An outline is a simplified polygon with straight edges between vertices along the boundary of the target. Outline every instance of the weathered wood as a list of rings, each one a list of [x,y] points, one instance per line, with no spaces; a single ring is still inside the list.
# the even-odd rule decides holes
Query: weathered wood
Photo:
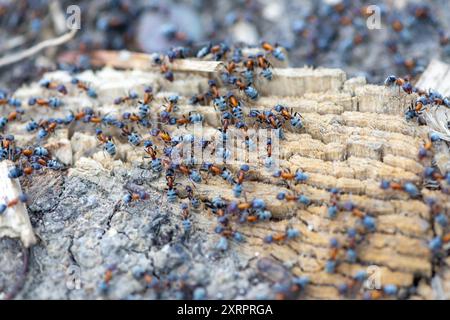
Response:
[[[33,231],[25,204],[20,202],[15,205],[7,209],[4,213],[0,214],[0,238],[4,237],[19,238],[25,247],[29,247],[36,243],[36,238]],[[18,179],[10,179],[8,176],[9,170],[14,166],[11,162],[7,160],[0,162],[0,203],[4,203],[18,198],[22,191]]]
[[[339,70],[301,68],[297,69],[275,70],[273,83],[257,83],[262,96],[254,103],[245,101],[244,107],[247,112],[249,108],[268,110],[280,102],[303,114],[304,128],[300,130],[286,129],[286,138],[280,145],[280,166],[294,172],[298,168],[308,173],[309,178],[305,183],[291,186],[291,191],[262,166],[252,165],[247,179],[243,184],[247,199],[262,198],[272,212],[275,221],[241,225],[239,229],[247,239],[245,243],[232,243],[230,249],[244,257],[271,257],[289,266],[295,275],[308,275],[312,282],[305,296],[309,298],[339,298],[337,286],[360,270],[366,270],[369,265],[376,265],[382,274],[382,284],[395,284],[404,291],[413,286],[418,277],[426,279],[432,276],[433,264],[432,257],[427,245],[433,234],[429,209],[423,201],[410,199],[406,192],[383,190],[378,186],[383,179],[414,183],[426,192],[421,186],[423,166],[417,159],[418,150],[428,139],[428,128],[405,121],[404,112],[415,98],[384,87],[365,84],[361,79],[345,81],[346,75]],[[103,114],[119,115],[125,111],[135,112],[136,104],[112,105],[113,98],[124,93],[124,86],[141,91],[144,85],[153,85],[156,97],[151,107],[156,112],[160,110],[164,97],[174,93],[180,93],[179,115],[194,111],[205,115],[206,132],[213,133],[221,123],[212,106],[188,106],[187,101],[191,95],[203,92],[206,88],[210,73],[216,70],[217,63],[201,66],[202,75],[177,74],[173,84],[161,79],[158,71],[118,71],[107,69],[95,73],[89,72],[79,75],[88,80],[101,94],[98,100],[81,99]],[[343,192],[341,202],[350,200],[376,218],[377,228],[358,247],[358,261],[353,264],[341,262],[335,274],[326,274],[324,267],[329,255],[328,243],[333,236],[344,241],[347,228],[353,226],[355,218],[347,212],[340,212],[335,220],[328,218],[326,210],[330,195],[329,188],[338,187]],[[116,139],[118,156],[110,159],[98,146],[92,134],[78,132],[68,137],[73,155],[74,172],[85,172],[88,180],[97,181],[99,173],[122,168],[128,170],[143,162],[144,150],[130,147],[124,140]],[[235,200],[230,185],[218,176],[209,176],[206,183],[196,185],[196,192],[204,201],[220,196],[227,200]],[[301,237],[281,245],[263,243],[263,237],[269,234],[283,231],[288,224],[301,231]],[[213,214],[204,210],[193,216],[193,224],[212,237],[216,237],[213,230],[216,220]],[[308,207],[276,200],[279,191],[302,193],[309,197],[313,204]],[[63,111],[80,108],[80,94],[69,86],[69,91]],[[426,280],[411,298],[431,298],[436,290]],[[38,93],[44,96],[48,94],[35,84],[17,91],[17,96],[24,97]],[[167,183],[163,176],[151,183],[154,190],[162,191]],[[68,83],[67,74],[53,72],[45,77]],[[147,69],[149,62],[147,56],[137,56],[136,67]],[[168,129],[171,135],[189,133],[189,129],[173,127]],[[16,129],[18,139],[27,139],[22,125]],[[149,136],[148,129],[135,127],[144,139]],[[192,184],[185,176],[176,179],[181,185]],[[449,292],[448,280],[443,281],[443,290]],[[189,73],[192,67],[180,66],[181,71]],[[229,169],[236,172],[240,166],[230,164]],[[443,198],[443,205],[450,206],[449,199]],[[450,279],[447,270],[441,279]],[[35,115],[30,111],[23,120]],[[115,67],[122,62],[113,59]],[[180,186],[180,197],[186,196]]]

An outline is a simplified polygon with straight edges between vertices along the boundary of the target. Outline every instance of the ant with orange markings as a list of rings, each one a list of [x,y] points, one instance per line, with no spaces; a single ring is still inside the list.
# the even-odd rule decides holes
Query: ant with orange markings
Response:
[[[196,183],[200,183],[202,179],[201,175],[200,174],[197,170],[191,170],[187,165],[183,164],[177,164],[173,167],[177,170],[182,174],[188,176],[190,180]]]
[[[143,119],[140,116],[134,113],[125,112],[122,116],[122,119],[132,121],[130,122],[135,122],[135,123],[140,121]]]
[[[230,74],[231,74],[236,70],[237,66],[235,62],[233,61],[229,61],[225,68],[226,68],[226,71]]]
[[[150,156],[151,160],[150,164],[151,166],[152,171],[158,173],[162,171],[163,169],[163,164],[161,160],[162,159],[157,158],[156,146],[153,146],[153,144],[150,140],[146,140],[145,142],[144,140],[144,151]],[[170,167],[170,164],[167,164],[168,167]]]
[[[289,168],[284,169],[286,170],[277,170],[273,175],[274,177],[279,178],[286,182],[291,181],[295,181],[295,183],[298,183],[307,181],[309,177],[307,174],[299,169],[296,170],[295,173],[292,173]]]
[[[134,201],[145,200],[149,198],[149,194],[143,191],[138,191],[140,192],[136,192],[128,193],[126,194],[123,199],[124,203],[128,204]]]
[[[78,88],[86,92],[89,97],[93,98],[97,98],[97,94],[95,90],[86,83],[76,78],[71,79],[71,83],[76,85],[77,87]]]
[[[216,165],[212,163],[203,163],[201,168],[201,170],[206,171],[207,171],[207,175],[206,180],[206,182],[210,174],[212,174],[214,176],[218,175],[222,175],[223,171],[223,169]]]
[[[153,101],[154,97],[153,92],[153,88],[150,86],[148,86],[144,88],[144,93],[143,100],[139,102],[141,102],[141,104],[147,105]]]
[[[116,153],[116,147],[112,140],[112,138],[111,136],[107,136],[103,133],[101,129],[97,128],[96,131],[96,137],[98,141],[102,144],[104,149],[110,156],[114,156]]]
[[[134,91],[129,91],[127,95],[122,97],[118,97],[114,99],[113,103],[116,105],[118,105],[124,103],[128,101],[130,101],[134,100],[138,98],[138,94]]]
[[[211,96],[208,91],[208,93],[202,94],[194,94],[189,100],[189,104],[194,105],[198,104],[203,105],[207,105],[209,104],[211,100]]]
[[[400,90],[401,89],[408,94],[410,94],[413,92],[413,88],[410,82],[406,79],[401,78],[393,75],[391,75],[387,77],[384,83],[387,87],[397,86],[399,89]]]
[[[57,82],[46,79],[44,79],[40,81],[40,85],[45,88],[55,90],[64,95],[66,95],[68,92],[66,87],[65,86],[65,85],[57,83]]]
[[[158,137],[160,139],[166,144],[170,144],[172,141],[172,139],[169,133],[166,131],[158,129],[154,129],[151,131],[151,135],[154,136]]]
[[[429,140],[425,142],[424,146],[419,148],[418,158],[422,161],[422,160],[432,157],[433,153],[432,151],[433,147],[433,144],[431,140]]]
[[[42,139],[46,138],[49,134],[55,132],[56,129],[58,125],[56,121],[42,120],[39,123],[38,139]]]
[[[297,129],[301,129],[303,126],[302,118],[303,118],[298,112],[292,113],[292,111],[289,111],[288,108],[282,105],[277,105],[273,108],[286,120],[289,120],[290,123],[293,128]]]
[[[274,46],[265,41],[264,40],[261,44],[261,47],[266,51],[273,55],[277,60],[282,61],[286,60],[286,58],[280,46],[276,45]]]
[[[250,167],[246,164],[242,165],[238,172],[237,176],[237,180],[234,184],[233,189],[234,196],[237,198],[240,197],[243,191],[243,189],[242,185],[245,179],[245,174],[249,171]]]
[[[165,189],[167,192],[167,197],[168,201],[172,203],[176,201],[178,197],[178,193],[175,187],[175,174],[173,171],[173,169],[170,169],[166,170],[166,184],[167,188]]]
[[[168,113],[170,113],[174,111],[177,111],[177,105],[179,98],[177,95],[171,95],[173,96],[165,97],[164,100],[167,104],[168,105],[163,105],[163,106]]]
[[[43,98],[39,98],[31,97],[28,101],[28,105],[31,106],[35,105],[39,106],[50,107],[55,109],[59,108],[62,104],[62,102],[59,98],[55,97],[51,97],[47,99]]]
[[[285,242],[285,241],[297,238],[300,236],[300,232],[296,229],[291,226],[292,225],[287,225],[284,232],[278,232],[264,237],[263,241],[268,244],[273,243],[273,242],[278,243]]]
[[[236,79],[233,84],[236,85],[236,86],[239,90],[244,91],[245,95],[252,100],[256,100],[258,98],[259,94],[257,90],[252,86],[250,84],[246,84],[240,79]]]
[[[20,109],[13,111],[8,114],[6,118],[7,118],[8,122],[17,121],[15,120],[20,120],[20,116],[24,114],[25,112],[24,110]]]
[[[114,271],[118,268],[114,265],[108,267],[103,276],[103,280],[100,282],[99,287],[100,291],[103,293],[107,293],[109,289],[111,280],[113,279],[113,277]]]
[[[258,67],[262,69],[262,70],[260,73],[263,77],[270,81],[271,79],[272,81],[273,76],[271,68],[271,64],[266,58],[263,54],[259,54],[256,56]]]
[[[189,112],[188,116],[182,115],[182,117],[177,119],[176,120],[177,127],[184,125],[187,128],[188,125],[191,124],[198,123],[202,122],[204,118],[203,115],[199,114],[200,113],[195,113],[192,111],[190,112]]]
[[[164,62],[163,61],[160,65],[160,73],[163,74],[165,79],[171,82],[175,81],[174,80],[174,75],[172,71],[170,69],[168,65]]]
[[[257,121],[260,125],[261,124],[265,123],[269,125],[274,129],[280,129],[283,125],[283,121],[282,121],[271,111],[260,111],[255,109],[251,109],[253,110],[250,110],[249,117],[257,119],[256,120],[255,125]]]
[[[141,142],[141,138],[137,132],[134,132],[131,128],[131,130],[126,127],[123,127],[122,130],[122,135],[127,137],[129,143],[134,146],[139,146]]]
[[[95,114],[94,110],[90,107],[86,107],[79,111],[78,111],[74,114],[72,114],[73,119],[76,121],[81,121],[84,123],[101,123],[102,121],[102,117],[101,119],[100,115],[95,115]]]
[[[6,127],[9,122],[12,122],[20,119],[21,115],[25,112],[23,111],[25,110],[19,109],[9,113],[6,117],[0,117],[0,130],[2,130]]]
[[[185,188],[187,195],[187,196],[190,201],[190,205],[195,209],[199,209],[201,205],[200,199],[194,195],[194,193],[192,187],[188,185]]]
[[[20,203],[27,203],[28,199],[27,195],[25,194],[20,194],[18,197],[8,201],[5,203],[1,203],[0,206],[0,215],[4,214],[7,209],[15,206]]]
[[[232,92],[228,92],[226,96],[227,100],[228,103],[231,108],[235,108],[240,106],[240,103],[238,99]]]
[[[208,83],[209,88],[209,92],[210,96],[214,99],[219,97],[220,95],[219,90],[217,84],[215,80],[209,80]]]
[[[311,204],[311,200],[306,196],[304,195],[286,194],[286,192],[281,192],[277,194],[276,198],[281,201],[292,202],[297,202],[306,206],[308,206]]]

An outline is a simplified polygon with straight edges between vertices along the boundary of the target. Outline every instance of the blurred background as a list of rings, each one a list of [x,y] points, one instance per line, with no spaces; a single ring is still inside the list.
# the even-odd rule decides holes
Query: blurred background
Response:
[[[390,74],[414,77],[422,72],[431,59],[436,58],[446,61],[450,61],[450,0],[419,1],[407,0],[277,0],[216,0],[88,0],[84,1],[46,0],[0,0],[0,57],[16,53],[46,39],[55,37],[68,30],[61,28],[61,16],[66,17],[66,7],[75,4],[81,8],[81,28],[74,39],[59,47],[47,49],[29,59],[0,69],[0,87],[13,90],[25,82],[40,78],[43,72],[60,68],[76,72],[90,68],[89,51],[99,49],[163,52],[173,47],[182,46],[190,47],[194,55],[197,49],[209,42],[217,43],[224,41],[230,44],[239,43],[250,46],[257,45],[263,40],[282,45],[288,49],[290,66],[321,66],[342,68],[352,76],[363,75],[371,82],[380,83]],[[381,28],[370,30],[366,24],[368,18],[365,8],[370,5],[378,6],[381,16]],[[80,53],[74,63],[67,63],[60,58],[62,53],[68,51]]]

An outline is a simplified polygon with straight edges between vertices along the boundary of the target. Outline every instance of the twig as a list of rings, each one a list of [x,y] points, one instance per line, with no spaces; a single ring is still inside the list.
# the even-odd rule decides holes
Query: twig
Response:
[[[98,50],[90,53],[91,65],[95,67],[100,67],[109,66],[120,69],[159,70],[159,66],[152,63],[152,55],[148,54],[128,51],[120,51]],[[185,59],[175,59],[170,65],[170,69],[177,72],[216,73],[223,63],[218,61],[208,61]],[[64,52],[59,58],[60,61],[68,63],[74,63],[80,55],[76,52]]]
[[[60,35],[64,33],[66,26],[65,22],[65,18],[63,10],[62,10],[60,1],[56,0],[54,0],[49,3],[49,9],[51,17],[52,18],[54,27],[56,34]]]
[[[3,46],[0,47],[0,52],[5,52],[13,49],[24,44],[27,40],[26,37],[21,35],[21,36],[14,37],[6,40]]]
[[[72,29],[71,31],[59,37],[46,40],[39,43],[32,47],[18,53],[13,53],[4,57],[0,58],[0,68],[20,61],[36,54],[46,48],[60,45],[70,40],[76,35],[77,29]]]

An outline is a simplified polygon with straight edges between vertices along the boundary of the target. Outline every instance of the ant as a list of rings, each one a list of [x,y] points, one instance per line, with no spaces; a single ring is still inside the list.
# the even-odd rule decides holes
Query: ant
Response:
[[[17,110],[11,112],[5,117],[1,117],[0,120],[0,129],[1,129],[9,122],[15,121],[16,120],[20,120],[20,116],[24,114],[25,112],[25,111],[21,109],[17,109]]]
[[[281,115],[285,120],[289,120],[293,128],[300,129],[304,126],[301,119],[304,118],[297,112],[296,111],[293,115],[291,111],[290,113],[287,108],[281,105],[276,105],[274,109],[281,114]]]
[[[122,128],[122,135],[127,136],[128,140],[129,143],[134,146],[139,146],[141,142],[141,139],[139,135],[135,132],[131,131],[126,127]]]
[[[16,206],[19,202],[22,203],[26,203],[28,200],[28,198],[26,194],[20,194],[17,198],[10,200],[6,203],[4,204],[0,204],[0,215],[4,214],[7,209]]]
[[[172,140],[172,139],[170,135],[167,131],[158,130],[157,136],[164,142],[166,143],[170,143]]]
[[[270,138],[267,139],[266,148],[267,156],[264,161],[264,163],[265,167],[269,169],[270,168],[272,167],[274,162],[272,156],[272,139]]]
[[[176,111],[176,104],[178,103],[179,97],[176,95],[172,96],[168,96],[170,97],[164,99],[168,105],[169,106],[163,105],[166,109],[167,112],[170,113],[173,111]]]
[[[283,122],[278,119],[273,112],[269,111],[266,111],[265,114],[266,122],[271,125],[273,129],[279,129],[283,126]]]
[[[114,99],[113,103],[116,105],[118,105],[128,101],[137,99],[138,98],[138,94],[134,91],[130,91],[126,96],[122,97],[118,97]]]
[[[93,98],[97,98],[97,94],[95,90],[91,87],[90,87],[85,83],[76,78],[73,78],[71,82],[71,83],[76,85],[77,87],[77,88],[81,89],[86,92],[89,97]]]
[[[186,128],[188,124],[192,124],[202,122],[204,118],[203,115],[197,113],[189,112],[188,117],[187,117],[184,115],[180,118],[176,120],[176,123],[178,127],[182,125],[185,125]]]
[[[93,119],[95,120],[91,122],[101,122],[101,121],[100,117],[98,117],[94,116],[94,111],[93,109],[89,107],[85,107],[80,111],[73,115],[73,119],[76,121],[80,121],[80,120],[85,123],[90,123],[93,117],[94,118],[99,118],[97,119]]]
[[[240,102],[239,101],[236,97],[232,92],[228,92],[226,97],[229,105],[231,108],[235,108],[240,106]]]
[[[234,72],[237,66],[235,62],[233,61],[229,61],[225,67],[225,71],[226,70],[224,74],[225,74],[227,78]]]
[[[395,75],[391,75],[387,77],[384,83],[386,87],[387,86],[390,87],[395,85],[402,89],[403,89],[403,91],[409,94],[411,94],[413,91],[414,90],[411,84],[406,80],[399,77],[393,76]]]
[[[186,233],[187,233],[191,230],[192,224],[189,218],[190,215],[188,205],[185,203],[184,202],[181,206],[182,211],[181,215],[182,219],[182,225],[185,232]]]
[[[124,202],[128,204],[132,202],[133,201],[144,200],[148,199],[149,195],[149,194],[143,191],[138,191],[140,192],[135,192],[126,194],[123,199]]]
[[[7,93],[2,90],[0,90],[0,105],[4,105],[8,104],[8,100],[9,100],[7,97]]]
[[[146,141],[144,151],[149,155],[152,160],[151,161],[151,167],[154,172],[161,172],[163,168],[162,167],[161,159],[157,158],[156,147],[154,148],[151,143],[150,141]]]
[[[28,105],[31,106],[36,105],[41,106],[45,106],[50,107],[55,109],[61,106],[62,104],[61,100],[59,98],[55,97],[51,97],[48,99],[41,98],[37,98],[31,97],[28,101]]]
[[[258,53],[257,58],[258,67],[262,69],[261,73],[260,74],[269,81],[272,80],[273,76],[271,69],[270,70],[271,65],[269,61],[267,60],[263,54],[259,54]]]
[[[200,49],[197,53],[196,57],[198,58],[202,58],[209,54],[211,51],[212,45],[213,44],[209,43],[208,44]]]
[[[442,249],[443,245],[449,243],[450,241],[450,233],[448,233],[441,236],[437,236],[430,241],[429,243],[429,247],[433,253],[437,253],[438,251]]]
[[[384,190],[390,189],[395,190],[404,191],[409,194],[409,196],[413,198],[417,198],[421,195],[419,190],[413,183],[409,182],[402,183],[392,182],[386,180],[382,180],[380,187]]]
[[[291,173],[290,169],[288,168],[284,170],[279,170],[274,173],[274,177],[279,177],[284,180],[289,181],[295,180],[296,183],[303,182],[309,179],[308,175],[299,169],[297,169],[295,173]]]
[[[264,242],[269,244],[274,242],[278,242],[279,243],[288,240],[294,239],[299,237],[300,236],[300,232],[292,227],[288,225],[283,233],[277,233],[266,236],[263,240]]]
[[[100,283],[99,287],[101,291],[101,292],[106,293],[109,289],[110,283],[113,277],[113,273],[116,269],[116,266],[114,265],[109,267],[108,267],[104,274],[103,279]]]
[[[271,53],[276,59],[280,61],[284,61],[286,58],[281,48],[277,45],[274,46],[264,41],[263,43],[262,41],[261,47],[265,50]]]
[[[116,147],[114,143],[112,141],[112,137],[110,136],[108,137],[104,135],[101,129],[97,129],[96,132],[96,137],[99,142],[104,145],[104,149],[110,156],[114,156],[116,153]]]
[[[143,99],[141,103],[145,105],[146,105],[152,102],[154,98],[153,93],[153,88],[150,86],[148,86],[144,88],[144,95]]]
[[[214,176],[218,175],[222,175],[223,171],[223,169],[214,164],[210,163],[203,163],[202,168],[202,169],[207,171],[208,172],[207,177],[207,179],[210,173]]]
[[[216,81],[212,80],[210,80],[209,79],[208,84],[210,90],[209,92],[213,99],[218,98],[220,96]]]
[[[198,171],[194,170],[189,170],[191,169],[187,166],[182,164],[180,164],[175,167],[183,174],[189,176],[189,179],[196,183],[200,183],[202,179],[201,176]]]
[[[233,188],[234,196],[237,198],[241,196],[243,190],[242,188],[242,184],[245,178],[245,173],[249,171],[249,166],[245,164],[243,165],[242,165],[238,173],[237,182],[234,184]]]
[[[174,188],[175,183],[175,179],[172,171],[170,170],[166,173],[167,197],[168,201],[172,203],[176,201],[178,196],[177,193],[175,186]]]
[[[252,100],[256,100],[258,97],[258,92],[255,88],[250,85],[247,85],[243,83],[240,79],[235,80],[235,84],[239,90],[244,91],[244,92],[248,98],[249,98]]]
[[[64,95],[65,95],[68,93],[67,89],[63,84],[59,84],[53,81],[51,81],[47,79],[44,79],[40,81],[40,85],[45,88],[49,89],[53,89]]]
[[[208,105],[210,100],[210,97],[208,93],[206,94],[196,94],[191,97],[189,101],[190,104],[194,105],[198,104],[203,105]]]
[[[124,114],[123,112],[122,118],[125,120],[130,120],[132,122],[138,122],[142,120],[141,116],[134,113],[125,112]]]
[[[54,121],[53,121],[44,120],[39,123],[40,130],[39,128],[38,135],[38,139],[43,139],[49,135],[49,134],[54,132],[55,131],[57,127],[57,123]]]
[[[174,75],[172,71],[169,68],[167,64],[163,62],[160,67],[160,71],[162,75],[163,74],[165,79],[171,82],[175,81],[174,80]]]
[[[193,190],[190,186],[186,186],[185,190],[186,190],[188,198],[190,201],[191,206],[195,209],[197,209],[199,208],[201,204],[199,198],[195,197],[193,191]]]
[[[311,203],[310,199],[307,196],[303,195],[295,196],[297,195],[288,195],[284,192],[279,192],[276,197],[278,200],[293,201],[298,202],[307,206]]]

